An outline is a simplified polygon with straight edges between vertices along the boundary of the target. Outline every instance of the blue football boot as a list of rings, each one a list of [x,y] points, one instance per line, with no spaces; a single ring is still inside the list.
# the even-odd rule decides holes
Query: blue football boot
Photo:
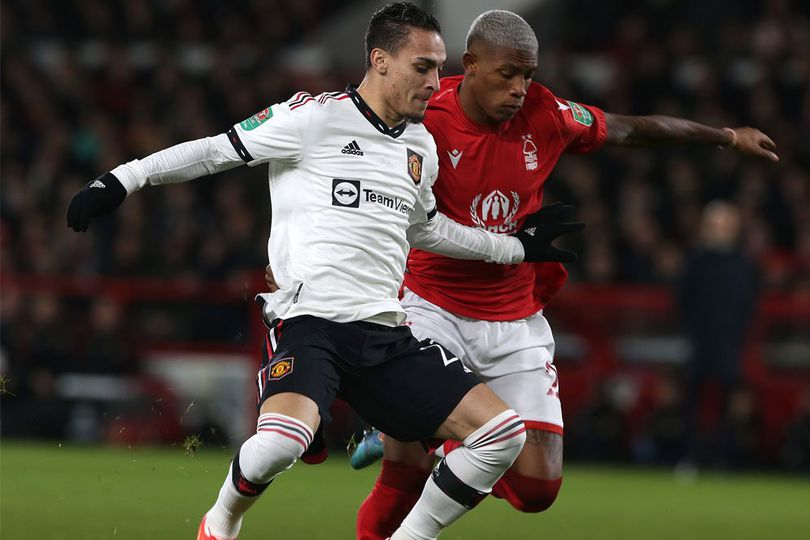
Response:
[[[383,434],[376,429],[366,430],[359,443],[353,448],[351,442],[349,447],[350,457],[350,463],[352,468],[358,470],[366,467],[383,458],[383,444],[382,440]]]

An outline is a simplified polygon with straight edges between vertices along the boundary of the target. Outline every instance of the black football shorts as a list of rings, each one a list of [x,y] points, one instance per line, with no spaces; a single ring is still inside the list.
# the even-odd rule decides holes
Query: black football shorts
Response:
[[[418,341],[407,326],[390,327],[366,322],[338,323],[312,316],[305,315],[283,320],[274,321],[265,337],[262,364],[257,379],[260,406],[270,396],[286,392],[299,393],[312,399],[318,406],[323,424],[331,421],[330,408],[336,396],[347,401],[365,421],[400,441],[429,440],[461,400],[479,381],[450,351],[430,340]]]

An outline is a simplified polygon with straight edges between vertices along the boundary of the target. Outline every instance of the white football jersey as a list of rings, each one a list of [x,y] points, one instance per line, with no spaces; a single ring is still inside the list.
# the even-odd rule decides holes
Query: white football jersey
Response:
[[[301,91],[287,101],[272,106],[233,127],[227,135],[240,157],[251,166],[268,163],[273,225],[268,243],[269,260],[280,290],[264,296],[267,316],[286,318],[307,314],[342,323],[381,317],[400,324],[406,318],[398,300],[409,248],[406,232],[410,225],[431,219],[437,211],[431,188],[439,170],[434,139],[420,123],[406,123],[391,129],[385,125],[351,87],[346,93],[334,92],[313,96]]]

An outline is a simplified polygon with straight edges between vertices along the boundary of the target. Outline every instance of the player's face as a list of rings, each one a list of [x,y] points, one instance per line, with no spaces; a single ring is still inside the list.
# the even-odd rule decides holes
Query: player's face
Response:
[[[410,29],[408,42],[394,55],[389,57],[387,79],[388,102],[398,116],[420,122],[423,118],[430,98],[439,88],[439,72],[444,66],[446,59],[444,42],[438,33],[421,29]]]
[[[509,120],[516,115],[522,106],[538,62],[536,52],[524,51],[503,47],[488,47],[478,46],[464,54],[465,78],[464,84],[469,84],[476,102],[491,123],[499,123]]]

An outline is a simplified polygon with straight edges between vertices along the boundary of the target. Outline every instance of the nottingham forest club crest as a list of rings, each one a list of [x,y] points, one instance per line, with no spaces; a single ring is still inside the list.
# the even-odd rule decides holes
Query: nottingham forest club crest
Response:
[[[538,169],[538,160],[537,153],[538,149],[532,139],[532,134],[527,134],[522,136],[523,142],[523,154],[525,167],[527,171],[533,171]]]
[[[507,196],[498,189],[485,196],[480,193],[474,197],[470,206],[470,217],[475,226],[497,233],[511,233],[517,229],[517,222],[515,218],[519,209],[520,199],[517,192],[511,191],[511,198]]]
[[[423,157],[417,153],[408,148],[407,151],[407,163],[408,173],[416,185],[420,185],[422,171]]]

